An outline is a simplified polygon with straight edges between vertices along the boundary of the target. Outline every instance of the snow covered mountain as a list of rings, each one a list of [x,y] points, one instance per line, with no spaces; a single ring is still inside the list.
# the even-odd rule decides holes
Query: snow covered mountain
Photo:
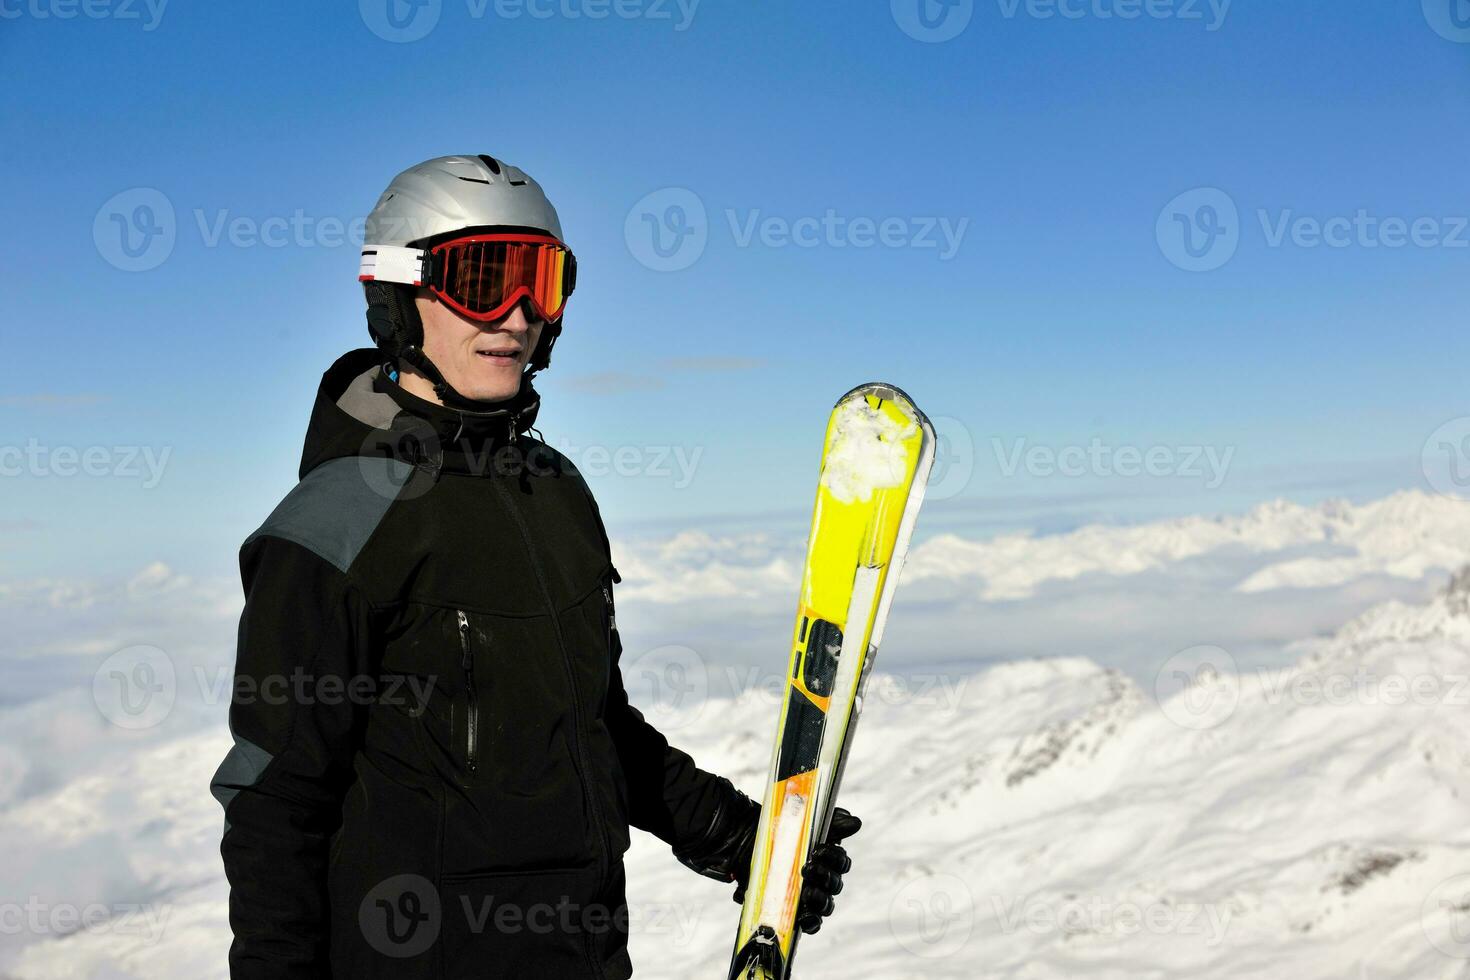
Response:
[[[1023,978],[1122,977],[1464,978],[1470,971],[1470,572],[1426,605],[1383,604],[1328,638],[1303,643],[1291,669],[1241,674],[1197,669],[1191,685],[1159,703],[1124,675],[1078,658],[1017,662],[971,674],[878,676],[871,690],[842,801],[869,824],[852,842],[855,864],[834,920],[804,943],[798,961],[803,977]],[[50,924],[57,936],[19,949],[6,974],[18,978],[224,977],[220,957],[229,940],[216,847],[221,815],[202,789],[228,742],[222,730],[161,745],[0,814],[11,865],[6,877],[33,883],[38,916],[62,902],[113,908],[105,922]],[[725,888],[687,873],[658,843],[640,835],[628,862],[636,963],[640,977],[719,976],[738,912]],[[664,722],[702,763],[758,786],[774,707],[763,691],[749,691],[739,700],[666,712]]]
[[[935,535],[914,554],[869,696],[841,800],[868,824],[850,843],[855,863],[834,919],[800,946],[799,977],[966,978],[1470,978],[1470,572],[1460,572],[1434,597],[1428,585],[1470,560],[1470,507],[1411,492],[1369,504],[1263,505],[1246,515],[974,540]],[[17,980],[221,978],[229,934],[218,851],[221,815],[205,786],[230,742],[222,724],[228,646],[238,608],[226,584],[191,581],[157,566],[124,586],[54,582],[0,586],[8,670],[42,687],[42,665],[70,656],[90,672],[118,645],[149,640],[167,648],[179,675],[180,701],[166,725],[126,732],[100,718],[90,689],[73,684],[0,712],[0,836],[7,844],[0,926],[0,975]],[[631,638],[662,627],[670,638],[759,606],[783,632],[795,573],[787,544],[693,533],[621,546],[620,620]],[[653,839],[637,834],[628,867],[634,958],[639,978],[720,977],[739,913],[726,888],[688,873]],[[753,792],[762,780],[776,704],[759,671],[739,676],[734,699],[696,683],[692,696],[634,695],[671,739]],[[1024,632],[1054,654],[987,665],[959,655],[985,630],[1005,636],[1001,608],[1023,617]],[[671,664],[715,675],[732,668],[704,651],[636,645],[634,690]],[[1120,670],[1102,639],[1132,627],[1165,652],[1156,668]],[[1241,657],[1229,631],[1262,621],[1294,640],[1266,659]],[[70,648],[39,642],[65,620]],[[1343,609],[1339,628],[1320,634],[1316,624]],[[214,700],[186,702],[191,680]]]

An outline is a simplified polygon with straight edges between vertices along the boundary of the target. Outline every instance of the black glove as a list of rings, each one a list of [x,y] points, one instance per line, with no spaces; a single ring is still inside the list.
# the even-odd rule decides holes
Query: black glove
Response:
[[[803,883],[798,905],[796,922],[801,931],[810,935],[820,931],[823,918],[832,914],[835,907],[835,898],[843,889],[842,875],[851,869],[851,860],[840,842],[858,831],[862,824],[860,819],[840,806],[834,810],[825,841],[815,846],[808,861],[802,868]],[[745,848],[743,869],[736,878],[738,885],[733,899],[743,905],[755,835],[752,826],[749,843]],[[756,805],[756,819],[758,823],[760,807]]]
[[[698,841],[674,849],[675,856],[688,867],[714,880],[738,882],[733,900],[743,903],[761,810],[759,806],[721,777],[725,792],[706,833]],[[839,806],[834,811],[826,839],[814,848],[808,863],[802,867],[803,887],[798,905],[797,924],[802,931],[812,935],[820,929],[822,919],[833,912],[835,896],[842,891],[842,876],[850,869],[851,861],[840,842],[860,830],[861,820]]]

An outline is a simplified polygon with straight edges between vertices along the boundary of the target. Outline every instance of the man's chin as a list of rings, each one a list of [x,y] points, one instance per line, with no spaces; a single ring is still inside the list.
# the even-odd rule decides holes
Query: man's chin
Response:
[[[490,403],[503,401],[512,398],[519,392],[520,380],[518,376],[513,382],[504,380],[492,382],[471,383],[464,388],[459,389],[464,396],[474,401]]]

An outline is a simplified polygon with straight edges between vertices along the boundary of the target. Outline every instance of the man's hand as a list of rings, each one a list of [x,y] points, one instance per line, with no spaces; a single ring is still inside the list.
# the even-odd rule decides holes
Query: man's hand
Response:
[[[797,913],[797,924],[803,933],[813,934],[819,931],[823,918],[832,914],[835,907],[835,897],[841,892],[843,885],[842,876],[851,868],[851,860],[840,842],[861,829],[861,820],[842,807],[834,809],[826,840],[814,848],[810,858],[802,869],[803,883]],[[752,830],[738,877],[734,899],[738,904],[744,901],[755,834]],[[759,821],[759,807],[756,807],[755,820]]]

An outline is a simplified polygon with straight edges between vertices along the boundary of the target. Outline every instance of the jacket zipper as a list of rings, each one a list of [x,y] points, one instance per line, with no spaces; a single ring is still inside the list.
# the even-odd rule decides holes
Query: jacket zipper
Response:
[[[467,695],[466,761],[468,770],[474,772],[477,768],[479,729],[479,708],[474,676],[474,664],[468,617],[464,611],[457,611],[458,630],[462,656],[462,667],[464,672]]]
[[[601,846],[598,861],[600,876],[605,884],[609,872],[611,843],[600,803],[587,775],[591,770],[583,740],[582,707],[574,670],[558,615],[522,515],[510,493],[498,480],[492,479],[491,483],[506,501],[509,510],[526,547],[530,565],[550,617],[572,698],[573,728],[577,774],[596,823]]]

